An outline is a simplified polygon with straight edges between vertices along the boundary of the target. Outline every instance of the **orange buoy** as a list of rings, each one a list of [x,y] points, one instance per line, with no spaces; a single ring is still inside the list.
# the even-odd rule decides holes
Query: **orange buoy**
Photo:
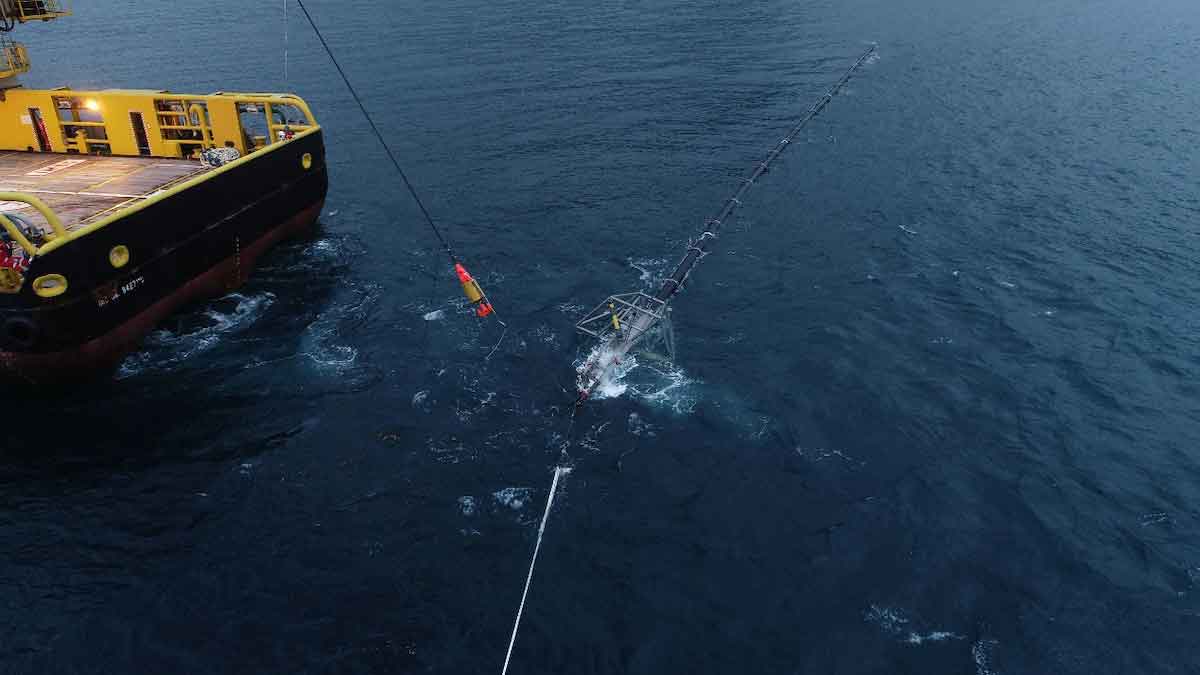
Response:
[[[462,264],[455,262],[455,271],[460,282],[465,296],[471,304],[475,305],[475,311],[478,317],[485,317],[491,314],[494,310],[488,301],[482,289],[478,283],[465,268]]]

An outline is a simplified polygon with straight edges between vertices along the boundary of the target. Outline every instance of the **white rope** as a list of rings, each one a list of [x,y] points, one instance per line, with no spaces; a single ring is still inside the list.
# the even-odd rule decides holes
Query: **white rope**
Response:
[[[489,353],[485,358],[485,361],[489,361],[499,348],[506,335],[508,328],[507,324],[497,318],[497,320],[503,327],[502,334]]]
[[[555,469],[544,513],[538,531],[538,535],[517,614],[502,671],[502,675],[506,675],[508,668],[533,575],[536,562],[542,541],[546,525],[555,496],[560,476],[569,473],[572,469],[558,465]]]

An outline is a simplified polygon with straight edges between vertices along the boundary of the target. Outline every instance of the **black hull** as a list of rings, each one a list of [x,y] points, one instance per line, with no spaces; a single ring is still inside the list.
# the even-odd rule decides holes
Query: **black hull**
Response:
[[[259,256],[277,242],[314,224],[328,191],[322,133],[318,130],[221,172],[130,214],[35,260],[26,275],[29,280],[48,274],[61,274],[69,281],[66,294],[48,299],[37,296],[28,282],[18,295],[0,297],[0,375],[41,382],[81,377],[112,365],[137,345],[144,335],[179,306],[200,298],[223,294],[243,284]],[[130,264],[114,270],[108,253],[119,244],[130,249]],[[301,161],[306,153],[313,159],[307,169]]]

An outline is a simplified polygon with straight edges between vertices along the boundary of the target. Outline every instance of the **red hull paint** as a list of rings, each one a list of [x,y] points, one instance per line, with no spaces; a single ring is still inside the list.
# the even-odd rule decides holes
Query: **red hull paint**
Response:
[[[244,282],[260,256],[280,241],[300,233],[314,224],[324,204],[322,200],[268,231],[256,241],[241,250],[240,256],[231,256],[178,288],[129,320],[105,334],[71,350],[46,353],[28,353],[0,352],[0,370],[32,382],[42,382],[62,380],[114,366],[126,355],[136,349],[146,334],[181,306],[198,300],[223,295],[237,288]]]

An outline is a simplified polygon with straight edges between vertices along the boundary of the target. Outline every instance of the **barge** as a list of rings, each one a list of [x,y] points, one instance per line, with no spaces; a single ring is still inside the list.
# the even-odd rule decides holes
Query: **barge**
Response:
[[[206,95],[181,94],[158,90],[28,90],[17,81],[30,67],[25,47],[6,38],[17,25],[69,16],[71,10],[58,0],[0,0],[0,377],[38,383],[85,377],[117,364],[158,323],[186,303],[226,293],[244,284],[257,259],[273,245],[314,225],[328,191],[322,131],[304,100],[292,94],[219,92]]]

